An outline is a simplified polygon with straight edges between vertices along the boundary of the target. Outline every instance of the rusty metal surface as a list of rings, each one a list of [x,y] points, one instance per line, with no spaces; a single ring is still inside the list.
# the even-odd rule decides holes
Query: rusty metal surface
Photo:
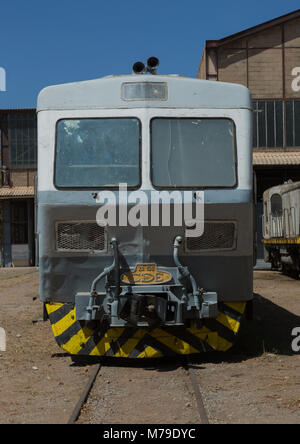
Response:
[[[256,166],[289,165],[300,165],[300,152],[253,152],[253,165]]]
[[[34,187],[32,186],[27,187],[25,186],[21,186],[19,187],[4,187],[0,188],[0,199],[14,198],[25,197],[34,197]]]

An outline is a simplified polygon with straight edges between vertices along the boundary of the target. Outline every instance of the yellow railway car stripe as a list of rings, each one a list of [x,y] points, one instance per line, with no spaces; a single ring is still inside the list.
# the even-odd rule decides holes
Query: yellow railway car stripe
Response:
[[[116,327],[108,330],[105,334],[90,353],[91,356],[100,356],[105,355],[111,347],[110,343],[117,340],[124,332],[125,328],[120,327]]]
[[[300,237],[296,237],[298,238],[278,238],[264,239],[263,242],[265,244],[300,244]]]
[[[144,351],[140,353],[137,357],[138,358],[156,358],[163,357],[163,354],[156,350],[152,347],[151,346],[147,346]]]
[[[77,332],[75,335],[71,337],[69,341],[61,346],[66,351],[71,354],[77,354],[83,347],[89,339],[93,333],[93,331],[85,327]]]
[[[187,330],[192,334],[208,344],[209,346],[215,350],[220,351],[225,351],[232,347],[233,344],[220,336],[217,332],[209,330],[208,328],[203,329],[199,330],[192,328],[188,329]]]
[[[69,313],[60,320],[54,324],[52,324],[52,328],[55,336],[59,336],[61,334],[66,330],[73,324],[76,322],[75,311],[75,309],[72,309]]]
[[[182,354],[194,353],[198,353],[199,351],[189,344],[181,339],[178,338],[160,329],[156,329],[152,331],[148,334],[171,349],[177,353]]]
[[[123,344],[118,352],[113,355],[116,357],[121,357],[123,356],[128,357],[140,340],[144,337],[147,332],[145,329],[140,329],[136,332],[135,332],[134,336],[130,338]]]
[[[61,303],[54,303],[52,304],[46,304],[46,307],[48,315],[49,315],[54,312],[60,308],[65,304]]]
[[[110,345],[107,341],[107,337],[106,339],[105,337],[101,339],[90,353],[90,356],[103,356],[107,352],[110,347]]]
[[[238,332],[240,326],[240,322],[237,321],[233,319],[227,315],[220,313],[217,319],[217,321],[221,323],[223,325],[236,333]]]
[[[206,327],[201,328],[203,329],[198,330],[194,328],[189,328],[187,329],[190,333],[206,342],[211,347],[215,350],[219,349],[218,348],[218,335],[217,333],[210,330]]]

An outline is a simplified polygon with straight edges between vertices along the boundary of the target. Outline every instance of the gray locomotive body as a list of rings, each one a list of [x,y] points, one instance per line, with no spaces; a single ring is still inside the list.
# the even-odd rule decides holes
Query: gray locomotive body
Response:
[[[271,262],[273,269],[281,269],[288,274],[298,277],[300,272],[300,182],[287,182],[287,183],[273,187],[266,191],[263,196],[264,206],[264,242],[266,253],[266,262]]]
[[[252,301],[253,237],[253,224],[251,130],[251,101],[249,91],[241,86],[203,81],[175,76],[139,75],[113,76],[97,80],[50,87],[41,92],[38,103],[39,163],[38,198],[38,222],[40,285],[40,297],[47,309],[54,335],[59,345],[71,354],[120,356],[141,358],[196,353],[206,350],[228,350],[234,342],[247,302]],[[187,205],[190,210],[189,214],[184,213]]]

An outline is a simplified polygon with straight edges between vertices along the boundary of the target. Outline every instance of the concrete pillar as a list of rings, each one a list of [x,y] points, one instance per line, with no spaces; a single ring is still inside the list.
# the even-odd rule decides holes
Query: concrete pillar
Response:
[[[3,228],[3,247],[4,267],[10,267],[12,266],[12,262],[11,239],[11,204],[10,200],[3,200],[2,203]]]
[[[34,266],[34,229],[33,208],[33,200],[28,198],[27,203],[27,211],[28,231],[28,249],[29,257],[28,255],[29,261],[29,266]]]
[[[2,201],[0,201],[0,267],[3,267],[3,240],[2,242],[3,236],[3,221],[2,214],[3,216],[2,209]]]

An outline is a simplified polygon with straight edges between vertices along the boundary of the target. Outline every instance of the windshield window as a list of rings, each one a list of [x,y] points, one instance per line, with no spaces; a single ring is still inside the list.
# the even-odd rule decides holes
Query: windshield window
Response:
[[[151,121],[152,144],[152,181],[154,186],[161,187],[215,187],[230,188],[236,185],[235,134],[235,129],[233,121],[229,119],[208,119],[186,118],[182,119],[156,118]]]
[[[56,187],[79,188],[88,188],[115,187],[122,183],[127,183],[127,187],[137,187],[140,182],[140,121],[135,118],[111,118],[107,119],[100,119],[62,120],[57,123],[55,182]]]

